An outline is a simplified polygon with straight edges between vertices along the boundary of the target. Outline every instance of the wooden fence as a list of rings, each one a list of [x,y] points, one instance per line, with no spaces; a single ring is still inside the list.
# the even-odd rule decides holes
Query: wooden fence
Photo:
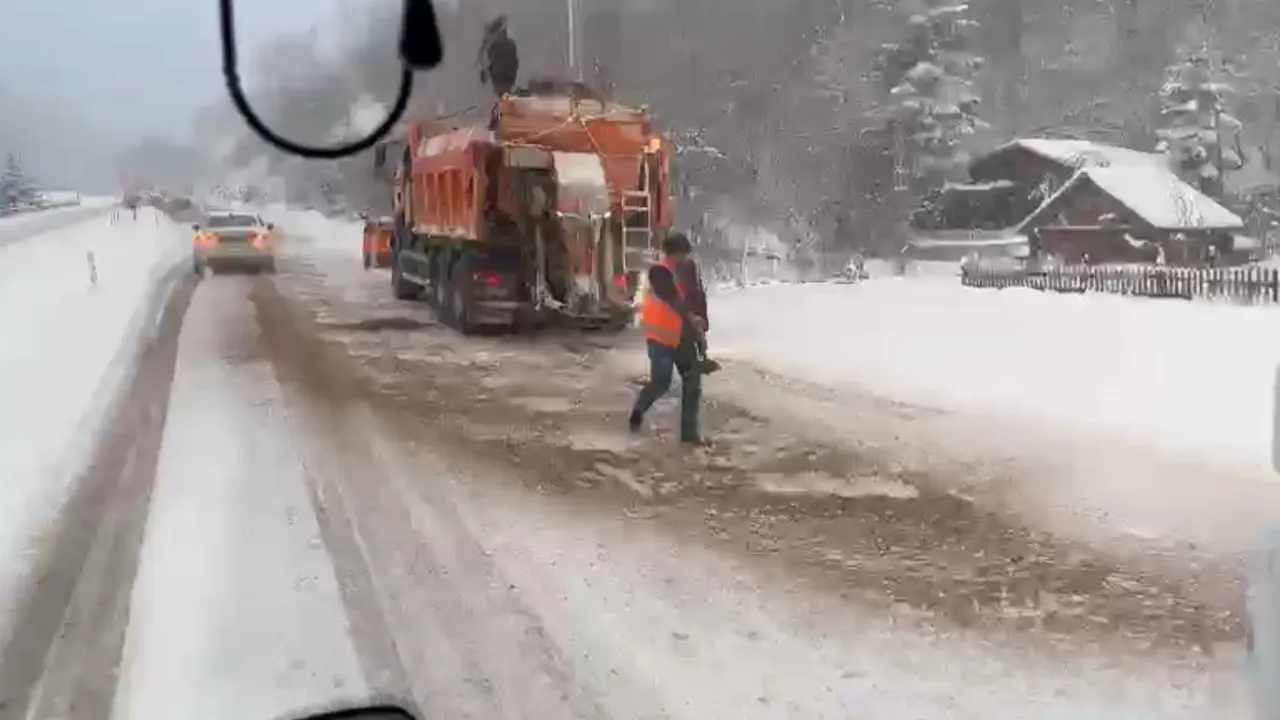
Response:
[[[1098,292],[1156,298],[1207,299],[1222,299],[1245,303],[1280,303],[1280,269],[1254,266],[1235,268],[1193,268],[1142,266],[1066,266],[1035,273],[1017,270],[982,267],[965,269],[962,273],[962,284],[970,287],[998,289],[1020,287],[1045,291],[1072,293]]]

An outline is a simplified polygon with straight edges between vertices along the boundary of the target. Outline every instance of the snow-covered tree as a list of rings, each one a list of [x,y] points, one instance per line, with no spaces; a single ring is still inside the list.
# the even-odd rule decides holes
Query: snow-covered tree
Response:
[[[32,181],[26,174],[19,158],[13,152],[6,155],[3,172],[0,176],[0,207],[7,207],[34,202],[38,194]]]
[[[1236,92],[1231,81],[1237,74],[1221,54],[1212,51],[1206,42],[1186,53],[1167,69],[1165,81],[1160,91],[1161,111],[1158,151],[1167,153],[1175,169],[1211,197],[1224,197],[1224,174],[1239,169],[1244,165],[1239,149],[1239,134],[1242,124],[1232,111]]]
[[[896,186],[918,192],[939,185],[946,180],[963,177],[969,157],[964,145],[965,138],[986,125],[979,115],[979,97],[973,80],[985,64],[985,58],[972,51],[977,22],[971,19],[969,3],[952,0],[915,0],[902,3],[908,13],[906,38],[884,45],[879,67],[890,96],[884,110],[891,127],[899,169]]]

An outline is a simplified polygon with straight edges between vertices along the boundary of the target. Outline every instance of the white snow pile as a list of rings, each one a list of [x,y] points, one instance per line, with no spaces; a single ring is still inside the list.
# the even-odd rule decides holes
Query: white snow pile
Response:
[[[1268,469],[1272,436],[1273,386],[1280,357],[1280,309],[1235,307],[1170,301],[1144,301],[1112,296],[1051,294],[1027,290],[973,290],[950,280],[888,278],[850,285],[820,284],[767,286],[723,294],[712,311],[716,349],[746,357],[775,371],[834,387],[855,388],[914,404],[1057,423],[1243,468]]]
[[[0,624],[15,597],[34,534],[50,520],[66,497],[70,482],[81,470],[109,403],[126,376],[139,336],[155,319],[146,312],[146,298],[163,273],[185,257],[187,237],[152,209],[141,209],[138,220],[111,225],[105,216],[0,247],[0,398],[0,500]],[[97,272],[97,285],[91,282],[89,253]]]

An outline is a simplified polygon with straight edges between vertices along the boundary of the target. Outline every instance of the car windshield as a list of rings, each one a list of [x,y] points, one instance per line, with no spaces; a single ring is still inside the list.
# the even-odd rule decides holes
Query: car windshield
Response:
[[[855,720],[1280,720],[1280,29],[1280,0],[276,0],[167,0],[0,0],[0,416],[0,720],[306,720],[338,703],[405,701],[428,719]],[[430,71],[421,30],[434,16],[449,51]],[[107,29],[107,7],[131,16]]]
[[[262,224],[256,216],[248,214],[223,214],[209,216],[207,221],[206,226],[210,228],[254,227]]]

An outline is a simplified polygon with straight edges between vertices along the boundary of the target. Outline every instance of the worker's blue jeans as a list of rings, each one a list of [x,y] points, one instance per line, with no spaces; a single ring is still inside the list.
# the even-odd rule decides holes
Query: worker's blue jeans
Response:
[[[650,372],[648,381],[638,394],[632,413],[632,419],[641,419],[658,399],[667,393],[672,383],[674,371],[678,370],[681,377],[680,437],[685,441],[697,441],[700,437],[698,431],[698,418],[701,395],[701,366],[694,345],[687,341],[678,348],[673,348],[648,340],[647,345],[650,364]]]

